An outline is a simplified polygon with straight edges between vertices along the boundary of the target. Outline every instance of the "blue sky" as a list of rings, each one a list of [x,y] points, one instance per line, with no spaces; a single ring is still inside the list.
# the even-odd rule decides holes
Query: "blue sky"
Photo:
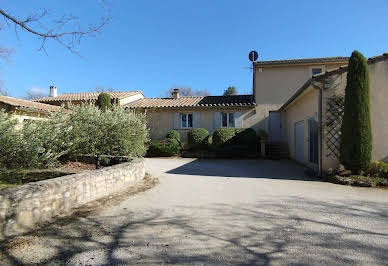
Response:
[[[190,87],[194,89],[207,89],[214,95],[220,95],[228,86],[235,85],[241,94],[249,93],[251,89],[251,76],[248,57],[249,50],[258,50],[260,60],[333,56],[349,56],[355,48],[368,57],[388,52],[388,0],[320,1],[263,1],[195,0],[111,1],[107,0],[112,20],[97,37],[84,39],[78,49],[83,58],[72,54],[53,41],[46,43],[47,54],[36,51],[40,46],[40,40],[20,30],[17,37],[13,27],[8,27],[1,19],[0,45],[15,49],[9,62],[0,61],[0,78],[11,96],[24,97],[28,89],[48,90],[49,85],[57,85],[59,93],[92,91],[96,86],[111,87],[119,91],[134,90],[142,90],[147,97],[159,97],[170,87]],[[98,0],[42,1],[2,0],[0,4],[1,8],[16,16],[24,16],[45,7],[52,16],[71,13],[81,18],[81,25],[95,22],[107,13],[100,6]]]

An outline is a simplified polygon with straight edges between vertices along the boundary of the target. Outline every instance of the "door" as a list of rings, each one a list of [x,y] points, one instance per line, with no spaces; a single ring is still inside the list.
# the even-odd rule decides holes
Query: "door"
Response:
[[[304,121],[300,121],[300,122],[295,123],[295,157],[296,161],[302,163],[306,162],[304,160]]]
[[[312,118],[308,120],[308,132],[309,136],[308,140],[309,162],[314,164],[318,164],[318,123],[315,118]]]
[[[276,112],[273,111],[269,112],[269,140],[273,142],[280,142],[282,141],[281,126],[281,114],[280,112]]]

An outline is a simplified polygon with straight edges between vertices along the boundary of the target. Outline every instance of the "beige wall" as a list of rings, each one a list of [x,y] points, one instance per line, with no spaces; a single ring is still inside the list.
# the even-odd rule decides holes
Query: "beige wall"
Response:
[[[255,68],[255,97],[257,106],[256,111],[257,115],[252,119],[256,120],[257,128],[263,129],[268,131],[268,127],[267,123],[269,112],[279,109],[312,75],[312,69],[316,68],[320,68],[324,71],[331,70],[347,63],[341,62],[342,63],[318,64],[294,65],[274,66],[264,66]]]
[[[282,114],[282,126],[284,130],[283,134],[286,138],[288,145],[291,159],[296,159],[295,152],[295,125],[297,122],[304,121],[304,159],[303,163],[308,165],[308,120],[313,117],[318,118],[318,91],[311,86],[306,89],[306,90],[303,94],[298,97],[292,104],[288,106]]]
[[[255,112],[255,108],[215,108],[209,109],[201,108],[163,109],[151,109],[146,112],[147,116],[147,120],[150,131],[150,138],[155,140],[164,138],[169,130],[174,129],[174,112],[182,113],[186,112],[190,113],[195,112],[200,112],[200,125],[199,127],[207,129],[211,135],[213,134],[216,129],[214,126],[214,112],[242,112],[242,127],[247,128],[251,127],[254,128],[255,126],[255,122],[252,118],[253,113]],[[187,142],[187,131],[190,129],[175,129],[181,133],[181,137],[183,142]]]

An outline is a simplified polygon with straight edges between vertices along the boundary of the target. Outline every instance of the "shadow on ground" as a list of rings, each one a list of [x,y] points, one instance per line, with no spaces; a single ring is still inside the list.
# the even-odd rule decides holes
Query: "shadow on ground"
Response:
[[[388,206],[374,202],[361,201],[341,202],[334,204],[321,201],[308,200],[298,197],[286,197],[278,200],[281,204],[270,201],[260,201],[255,204],[237,205],[215,204],[203,207],[180,206],[170,212],[158,210],[145,210],[142,214],[129,211],[118,216],[87,216],[61,220],[41,230],[1,242],[0,260],[5,264],[92,264],[105,265],[128,264],[237,264],[241,265],[264,264],[321,264],[332,265],[355,264],[384,265],[388,260]],[[191,214],[180,211],[189,209]]]
[[[169,174],[188,175],[193,175],[217,177],[255,178],[281,179],[292,180],[316,180],[308,177],[304,174],[305,168],[289,160],[219,160],[197,159],[174,169],[168,171]]]

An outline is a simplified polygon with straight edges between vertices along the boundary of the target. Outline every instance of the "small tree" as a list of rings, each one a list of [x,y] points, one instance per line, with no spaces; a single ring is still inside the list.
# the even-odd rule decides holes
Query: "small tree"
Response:
[[[345,167],[351,170],[355,173],[358,173],[362,170],[366,170],[369,166],[371,161],[372,143],[372,136],[370,116],[369,74],[367,61],[363,55],[358,51],[354,51],[351,56],[348,66],[347,81],[345,92],[345,99],[344,114],[341,131],[342,131],[341,138],[340,160]]]
[[[237,89],[233,86],[231,86],[227,88],[224,92],[223,96],[228,96],[237,95]]]
[[[97,104],[100,109],[105,112],[107,110],[111,109],[111,101],[110,97],[108,93],[100,93],[98,97]]]

